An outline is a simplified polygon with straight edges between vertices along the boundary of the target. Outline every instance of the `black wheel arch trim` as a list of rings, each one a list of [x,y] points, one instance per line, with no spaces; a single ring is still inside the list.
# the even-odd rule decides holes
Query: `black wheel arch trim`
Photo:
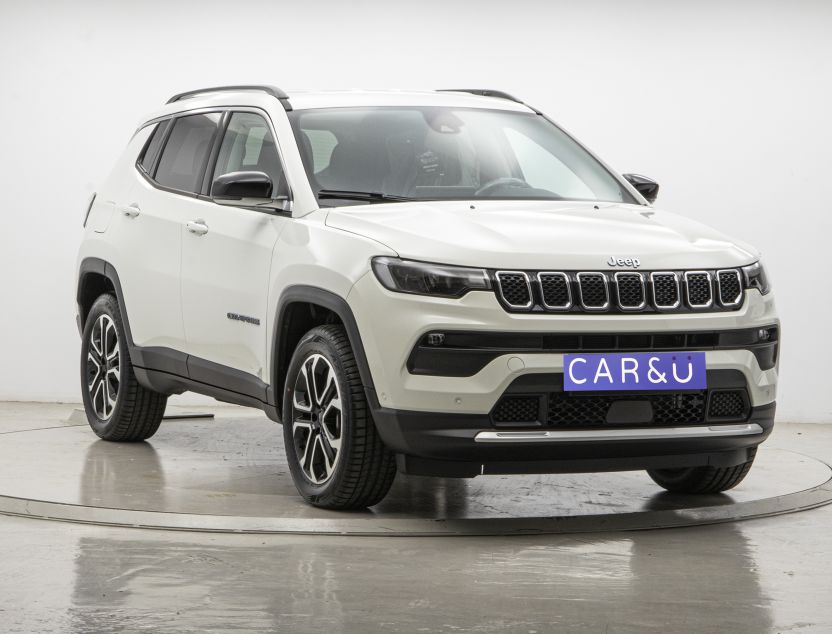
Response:
[[[268,402],[276,405],[279,411],[283,386],[280,378],[285,376],[293,351],[285,349],[289,323],[287,312],[290,305],[294,303],[316,304],[335,313],[343,324],[355,357],[362,383],[366,390],[374,391],[374,384],[355,316],[346,300],[332,291],[309,285],[293,285],[284,289],[278,302],[276,319],[273,326],[272,341],[272,353],[270,373],[271,383],[267,390]]]

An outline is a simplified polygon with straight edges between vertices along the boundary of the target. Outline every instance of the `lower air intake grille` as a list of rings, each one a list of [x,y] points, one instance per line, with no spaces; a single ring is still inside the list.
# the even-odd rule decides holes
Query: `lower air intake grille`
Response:
[[[497,278],[502,296],[506,303],[513,307],[521,308],[530,306],[532,302],[529,283],[528,279],[525,273],[519,272],[497,272]]]
[[[523,423],[534,424],[538,423],[539,417],[539,408],[540,398],[536,396],[512,396],[502,398],[492,413],[492,418],[495,424],[512,424]]]
[[[651,405],[653,414],[652,425],[673,425],[696,424],[703,422],[705,415],[706,392],[701,391],[694,393],[666,394],[656,395],[585,395],[554,393],[549,395],[548,425],[558,427],[583,427],[602,426],[607,423],[607,415],[613,403],[617,401],[646,401]]]
[[[745,419],[748,414],[748,408],[744,392],[737,390],[729,391],[717,391],[712,393],[708,410],[708,414],[710,418],[730,419]]]

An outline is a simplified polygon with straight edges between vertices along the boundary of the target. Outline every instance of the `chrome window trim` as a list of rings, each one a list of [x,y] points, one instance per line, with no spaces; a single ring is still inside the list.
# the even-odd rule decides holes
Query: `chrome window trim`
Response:
[[[526,272],[513,270],[499,270],[495,272],[495,277],[499,290],[501,299],[505,304],[514,309],[528,309],[532,307],[534,303],[534,299],[529,276]],[[502,274],[521,275],[525,281],[529,297],[529,302],[523,305],[515,304],[508,301],[505,296],[500,278]]]
[[[543,307],[549,310],[560,311],[568,311],[573,307],[574,303],[573,297],[572,295],[571,280],[568,274],[564,272],[552,271],[541,271],[536,274],[537,281],[540,286],[541,300]],[[545,296],[542,285],[543,283],[541,277],[544,276],[559,276],[565,279],[568,298],[567,302],[564,306],[551,305],[546,302]]]
[[[641,272],[629,271],[618,271],[614,275],[616,290],[616,295],[618,306],[622,311],[633,312],[641,311],[647,306],[647,294],[644,276]],[[642,291],[642,301],[639,305],[633,306],[625,306],[622,304],[619,285],[619,276],[634,276],[632,275],[638,276]]]
[[[718,298],[720,305],[727,307],[736,307],[742,302],[743,294],[743,280],[739,270],[737,269],[722,269],[716,271],[716,282]],[[739,291],[736,301],[732,302],[725,302],[723,298],[722,289],[722,285],[720,277],[723,273],[731,273],[735,275],[738,283]]]
[[[703,270],[684,271],[685,291],[685,296],[689,307],[696,309],[701,309],[710,308],[714,303],[714,296],[713,279],[709,271]],[[701,273],[705,275],[710,286],[710,298],[708,302],[703,304],[695,304],[691,302],[689,288],[689,277],[692,275],[701,275]]]
[[[474,438],[475,442],[482,443],[594,442],[601,440],[654,440],[759,435],[764,431],[758,423],[748,423],[746,424],[727,424],[661,428],[657,427],[645,428],[576,430],[572,429],[523,431],[480,431]]]
[[[607,311],[610,306],[610,301],[609,280],[606,274],[602,272],[583,271],[576,273],[576,278],[578,282],[578,289],[580,300],[580,304],[583,309],[590,312],[598,312]],[[581,280],[582,276],[590,276],[601,276],[604,283],[606,298],[605,304],[599,307],[591,307],[586,305],[584,301],[582,285]]]
[[[677,273],[673,271],[658,271],[650,273],[651,290],[653,295],[653,305],[659,310],[672,310],[678,308],[681,304],[682,296],[679,277]],[[665,305],[661,305],[656,301],[655,284],[655,275],[667,275],[672,276],[677,290],[677,301],[673,304]]]

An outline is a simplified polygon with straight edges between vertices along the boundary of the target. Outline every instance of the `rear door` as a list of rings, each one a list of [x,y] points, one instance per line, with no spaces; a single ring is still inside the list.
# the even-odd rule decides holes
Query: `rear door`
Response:
[[[266,330],[270,269],[273,251],[279,235],[291,218],[261,210],[204,202],[188,221],[198,222],[200,232],[184,231],[182,249],[182,304],[191,378],[213,384],[220,383],[228,389],[248,393],[269,382],[264,371],[268,338]],[[210,184],[217,176],[238,171],[258,171],[267,173],[274,183],[273,194],[275,198],[289,192],[273,130],[267,115],[259,111],[226,112],[222,139],[205,180],[205,193],[210,192]],[[240,371],[246,375],[226,372],[227,367]]]
[[[181,249],[184,223],[195,214],[194,206],[200,204],[196,197],[201,185],[211,146],[217,131],[221,112],[178,116],[162,123],[149,142],[137,166],[136,182],[127,200],[122,202],[118,216],[125,233],[118,246],[124,255],[119,271],[134,341],[139,346],[170,348],[184,352],[185,339],[181,305]],[[166,369],[182,374],[188,373],[183,360]]]

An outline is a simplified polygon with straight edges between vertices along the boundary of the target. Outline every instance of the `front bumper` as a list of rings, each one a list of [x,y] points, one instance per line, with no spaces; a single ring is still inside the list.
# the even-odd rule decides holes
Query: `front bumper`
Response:
[[[757,290],[748,290],[741,309],[735,311],[664,314],[615,314],[569,313],[522,314],[505,312],[493,293],[474,291],[459,299],[444,299],[390,292],[381,286],[370,271],[353,286],[347,300],[356,320],[378,403],[382,409],[413,412],[487,416],[512,382],[527,374],[562,373],[564,356],[562,352],[507,351],[492,358],[471,376],[439,376],[412,373],[408,366],[412,351],[429,331],[455,331],[495,333],[612,333],[619,334],[652,333],[710,332],[779,326],[772,293],[762,296]],[[706,349],[706,363],[709,370],[737,370],[744,376],[751,406],[756,407],[775,402],[776,397],[777,367],[762,369],[753,351],[739,347],[735,349]]]

